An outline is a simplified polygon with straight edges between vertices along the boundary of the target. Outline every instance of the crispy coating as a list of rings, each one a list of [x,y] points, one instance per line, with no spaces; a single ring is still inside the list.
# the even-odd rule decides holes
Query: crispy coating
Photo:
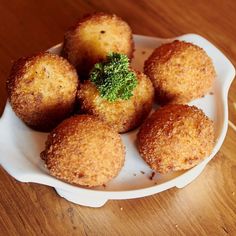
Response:
[[[205,158],[210,155],[214,145],[214,132],[213,123],[203,112],[203,111],[194,106],[175,104],[171,104],[163,107],[154,112],[144,123],[141,127],[137,136],[138,144],[138,149],[142,157],[150,166],[154,170],[160,173],[166,173],[172,170],[175,171],[188,169],[196,165]]]
[[[85,81],[80,87],[77,94],[78,101],[80,105],[81,110],[85,113],[91,114],[97,116],[115,129],[118,133],[123,133],[135,128],[141,124],[151,111],[154,95],[154,90],[153,86],[151,82],[147,76],[140,72],[135,72],[138,83],[136,87],[133,92],[133,96],[128,100],[123,100],[109,101],[104,98],[100,97],[99,91],[94,84],[90,81]]]
[[[108,53],[115,52],[125,54],[130,58],[132,58],[134,47],[132,33],[131,29],[128,24],[119,17],[113,14],[111,15],[103,13],[98,13],[91,15],[87,16],[81,20],[73,27],[65,33],[63,46],[62,55],[66,58],[76,67],[79,74],[81,78],[86,78],[89,72],[92,68],[94,64],[100,61],[105,59]]]
[[[64,181],[78,185],[91,187],[105,184],[119,173],[124,163],[125,155],[125,148],[122,142],[120,135],[117,133],[110,127],[95,116],[87,115],[77,115],[63,121],[60,125],[53,130],[48,137],[45,150],[41,153],[41,157],[45,162],[46,166],[49,170],[50,174]]]
[[[22,58],[15,62],[12,68],[7,84],[8,95],[10,103],[16,115],[20,118],[29,126],[35,129],[43,131],[48,131],[55,127],[58,123],[69,115],[72,111],[74,107],[77,89],[79,81],[76,71],[70,63],[63,58],[46,52],[33,55],[33,56]]]
[[[191,43],[176,40],[170,43],[164,44],[154,50],[150,57],[145,62],[144,67],[144,71],[151,79],[155,88],[155,93],[158,103],[162,104],[173,103],[186,103],[194,99],[201,97],[208,92],[211,87],[216,76],[216,73],[212,61],[203,49]]]

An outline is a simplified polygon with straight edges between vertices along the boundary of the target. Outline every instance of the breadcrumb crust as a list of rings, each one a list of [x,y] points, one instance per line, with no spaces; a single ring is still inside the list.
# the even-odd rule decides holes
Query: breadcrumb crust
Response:
[[[50,174],[69,183],[78,185],[91,187],[104,185],[118,174],[124,164],[125,154],[125,148],[122,142],[120,135],[113,130],[112,128],[94,116],[88,115],[77,115],[63,121],[60,125],[53,130],[48,137],[45,150],[41,153],[41,157],[45,162],[46,166],[49,170]]]
[[[111,102],[101,97],[98,90],[94,84],[90,81],[86,81],[80,85],[77,95],[78,102],[82,111],[85,113],[97,116],[115,129],[118,133],[123,133],[133,129],[139,126],[149,114],[151,110],[154,97],[154,90],[153,86],[151,82],[147,76],[140,72],[135,72],[138,83],[136,87],[133,92],[133,96],[127,100],[121,100],[121,99]]]
[[[137,136],[138,145],[138,149],[142,157],[150,166],[154,170],[160,173],[166,173],[170,171],[175,171],[188,169],[196,165],[210,154],[214,145],[214,130],[213,123],[203,112],[203,111],[194,106],[183,105],[179,104],[171,104],[162,107],[154,112],[144,123],[141,127]]]
[[[88,73],[92,68],[94,64],[100,61],[105,59],[108,53],[115,52],[125,54],[131,59],[133,55],[134,47],[133,38],[131,29],[128,24],[119,17],[113,14],[99,13],[87,16],[82,19],[75,25],[68,30],[65,34],[64,38],[64,42],[62,51],[62,55],[70,61],[76,68],[81,78],[87,79]]]
[[[154,50],[153,52],[145,62],[144,67],[144,71],[151,79],[154,85],[157,102],[162,105],[170,103],[187,103],[194,99],[201,97],[209,91],[216,76],[216,73],[212,61],[203,49],[191,43],[176,40],[170,43],[164,44]]]
[[[7,88],[9,100],[12,107],[17,116],[25,122],[29,126],[35,129],[43,131],[48,131],[55,127],[58,123],[69,115],[74,108],[76,93],[79,82],[79,80],[76,72],[72,65],[65,59],[56,55],[45,52],[40,53],[32,56],[21,58],[13,64],[7,84]]]

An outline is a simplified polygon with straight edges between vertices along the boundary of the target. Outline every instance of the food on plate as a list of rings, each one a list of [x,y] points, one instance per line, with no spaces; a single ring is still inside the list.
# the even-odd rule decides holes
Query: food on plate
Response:
[[[21,58],[14,63],[7,83],[8,96],[12,108],[18,117],[24,121],[27,125],[35,129],[43,131],[49,131],[70,114],[74,107],[76,97],[76,93],[79,81],[76,71],[70,63],[65,59],[56,55],[44,52],[27,57]]]
[[[125,147],[119,133],[125,133],[142,125],[137,135],[137,147],[141,156],[153,170],[148,178],[153,181],[156,171],[162,174],[172,171],[186,170],[196,165],[211,154],[214,144],[214,133],[213,122],[197,107],[177,104],[188,102],[205,94],[211,87],[216,75],[213,63],[204,50],[194,44],[176,40],[156,48],[145,62],[143,74],[131,68],[130,61],[134,51],[132,32],[127,23],[115,15],[99,13],[85,17],[81,20],[65,34],[61,55],[62,57],[47,52],[20,59],[14,64],[7,83],[8,94],[10,103],[17,116],[23,120],[28,126],[41,131],[51,131],[47,138],[44,149],[40,155],[49,173],[58,179],[77,186],[86,187],[104,186],[119,174],[124,164],[125,158]],[[151,111],[155,93],[159,104],[177,103],[161,107],[148,118]],[[133,148],[135,144],[132,134],[128,134],[126,144],[131,148],[128,159],[134,154]],[[143,45],[150,42],[146,41],[140,45],[138,55],[145,55]],[[71,116],[77,103],[80,112],[85,114]],[[138,172],[145,174],[141,169],[131,170],[130,176],[136,176]],[[51,49],[57,53],[61,46]]]
[[[115,129],[118,133],[123,133],[135,128],[147,117],[151,110],[154,96],[154,89],[152,84],[148,77],[140,72],[133,71],[129,66],[129,58],[125,55],[116,53],[112,53],[108,55],[106,60],[95,65],[91,72],[88,80],[81,84],[77,94],[78,102],[83,112],[97,116]]]
[[[203,112],[203,111],[194,106],[183,105],[179,104],[171,104],[162,107],[154,112],[144,123],[141,127],[137,136],[138,144],[138,149],[142,157],[152,169],[160,173],[166,173],[170,171],[175,171],[188,169],[196,165],[205,158],[210,155],[214,145],[214,130],[213,123]]]
[[[164,44],[154,50],[153,52],[145,62],[144,67],[144,72],[149,76],[153,83],[155,89],[155,93],[158,103],[162,104],[173,103],[186,103],[194,99],[201,97],[209,91],[216,76],[216,73],[212,61],[203,49],[191,43],[176,40],[170,43]]]
[[[125,54],[130,58],[132,58],[134,48],[132,32],[128,24],[119,17],[113,14],[98,13],[91,15],[87,16],[79,21],[75,26],[70,29],[65,34],[62,55],[70,61],[76,68],[81,78],[86,79],[90,70],[94,64],[106,58],[107,54],[111,52],[116,52],[120,53]]]
[[[125,148],[122,142],[120,135],[105,123],[98,119],[97,117],[89,115],[77,115],[65,120],[50,133],[46,142],[46,149],[41,153],[41,157],[44,161],[51,175],[55,176],[55,177],[72,184],[91,187],[105,184],[119,173],[124,163],[125,155]]]

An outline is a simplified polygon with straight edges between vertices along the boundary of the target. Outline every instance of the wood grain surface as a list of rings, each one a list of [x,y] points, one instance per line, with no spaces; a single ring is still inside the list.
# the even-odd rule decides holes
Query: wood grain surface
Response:
[[[236,79],[229,90],[229,118],[231,122],[225,141],[219,152],[206,168],[199,178],[183,189],[173,189],[148,197],[130,200],[110,201],[101,208],[94,209],[73,204],[59,197],[53,188],[35,184],[19,183],[11,177],[1,168],[0,173],[0,235],[132,235],[236,235],[236,131],[232,128],[236,123]],[[202,0],[128,1],[100,1],[88,1],[25,0],[1,0],[0,9],[0,110],[3,110],[6,98],[5,82],[13,61],[22,56],[46,49],[62,41],[65,30],[79,18],[85,14],[100,11],[117,14],[129,23],[134,33],[160,37],[172,37],[187,33],[196,33],[205,37],[225,53],[232,63],[236,65],[236,2],[232,0],[214,0],[210,1]]]

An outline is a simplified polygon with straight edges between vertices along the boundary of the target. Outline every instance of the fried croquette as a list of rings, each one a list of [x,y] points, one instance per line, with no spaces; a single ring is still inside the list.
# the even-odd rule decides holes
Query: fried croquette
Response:
[[[103,13],[97,13],[86,17],[81,20],[73,27],[69,31],[65,33],[63,46],[62,55],[70,61],[76,68],[80,76],[81,77],[86,79],[90,70],[94,64],[106,58],[108,53],[115,52],[125,54],[131,59],[133,55],[134,46],[132,33],[131,29],[128,24],[119,17],[113,14],[111,15]]]
[[[135,72],[137,80],[137,85],[133,91],[133,96],[127,100],[119,99],[115,101],[109,101],[101,97],[97,88],[92,82],[88,80],[81,84],[77,94],[78,102],[82,111],[89,114],[97,116],[115,129],[118,133],[123,133],[138,127],[149,114],[151,110],[154,96],[154,89],[152,84],[150,80],[143,73],[139,72]]]
[[[91,187],[98,186],[105,184],[119,173],[124,163],[125,153],[125,148],[119,134],[106,124],[94,116],[88,115],[77,115],[63,121],[60,125],[53,130],[47,138],[45,151],[41,152],[41,157],[45,162],[46,166],[51,174],[57,178],[72,184]]]
[[[76,93],[79,81],[76,71],[70,63],[66,59],[50,53],[44,53],[34,54],[33,56],[21,58],[14,63],[7,83],[8,97],[13,110],[19,118],[23,120],[27,125],[37,130],[44,131],[49,131],[70,114],[74,108],[76,97]]]
[[[142,157],[149,165],[152,169],[160,173],[166,173],[170,171],[175,171],[188,169],[196,165],[210,154],[214,145],[214,132],[213,123],[203,112],[203,111],[194,106],[175,104],[171,104],[162,107],[154,112],[144,123],[141,127],[137,137],[138,145],[138,149]]]
[[[150,57],[145,61],[144,68],[144,72],[149,76],[153,83],[155,90],[156,99],[159,104],[178,103],[187,103],[194,99],[201,97],[208,92],[211,87],[216,76],[216,73],[212,61],[203,49],[191,43],[176,40],[170,43],[164,44],[154,50]]]

